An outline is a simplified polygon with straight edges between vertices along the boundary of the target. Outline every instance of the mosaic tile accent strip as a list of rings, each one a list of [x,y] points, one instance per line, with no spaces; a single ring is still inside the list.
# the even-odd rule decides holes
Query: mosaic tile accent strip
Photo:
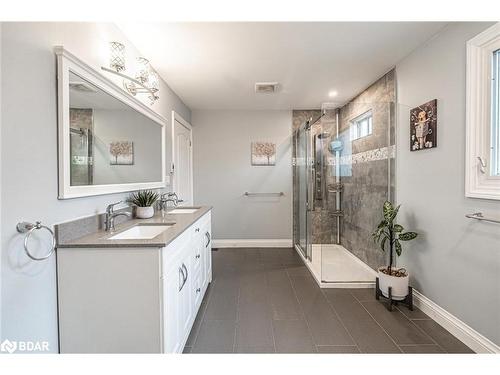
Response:
[[[345,155],[340,157],[340,165],[349,165],[367,162],[373,161],[382,160],[395,157],[395,146],[393,145],[388,147],[379,148],[358,153],[351,155]],[[336,157],[327,157],[327,165],[333,166],[336,165]]]

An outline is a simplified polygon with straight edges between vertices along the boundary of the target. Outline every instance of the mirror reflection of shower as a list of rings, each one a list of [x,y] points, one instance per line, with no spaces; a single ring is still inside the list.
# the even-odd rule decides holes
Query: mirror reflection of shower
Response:
[[[71,156],[70,169],[70,181],[72,186],[93,185],[93,179],[93,113],[92,109],[70,108],[70,151]]]

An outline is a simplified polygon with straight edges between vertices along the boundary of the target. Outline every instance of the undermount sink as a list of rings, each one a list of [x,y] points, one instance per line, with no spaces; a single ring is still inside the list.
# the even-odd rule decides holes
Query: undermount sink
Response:
[[[109,238],[109,240],[140,239],[151,239],[157,236],[172,227],[175,223],[164,223],[160,224],[148,224],[150,225],[139,224],[132,227]]]
[[[186,208],[178,207],[180,208],[176,208],[167,212],[167,214],[180,214],[184,213],[191,214],[197,211],[198,211],[199,207],[190,208]]]

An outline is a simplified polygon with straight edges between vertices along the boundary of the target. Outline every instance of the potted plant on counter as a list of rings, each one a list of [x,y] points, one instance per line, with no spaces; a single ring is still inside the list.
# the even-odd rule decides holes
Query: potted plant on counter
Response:
[[[131,195],[127,201],[136,207],[135,216],[138,218],[145,219],[153,217],[154,213],[154,209],[153,205],[157,200],[159,196],[158,193],[151,190],[142,190],[131,194]]]
[[[409,273],[403,268],[394,268],[394,250],[398,257],[402,252],[401,241],[409,241],[417,238],[417,233],[409,231],[405,232],[403,226],[395,222],[400,206],[395,207],[387,200],[383,206],[383,219],[380,223],[377,228],[372,234],[374,241],[379,244],[381,249],[385,252],[387,245],[389,249],[389,262],[388,266],[379,267],[378,271],[379,289],[385,297],[390,297],[394,300],[404,300],[408,294],[409,288]],[[391,287],[391,296],[389,296],[389,287]]]

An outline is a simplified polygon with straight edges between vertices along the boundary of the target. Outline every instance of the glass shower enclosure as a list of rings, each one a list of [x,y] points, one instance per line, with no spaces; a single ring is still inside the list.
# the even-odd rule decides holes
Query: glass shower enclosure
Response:
[[[359,96],[345,104],[326,104],[319,110],[293,110],[293,143],[294,245],[317,280],[323,284],[354,287],[365,287],[373,284],[377,267],[386,263],[386,255],[373,242],[371,235],[381,218],[382,206],[385,200],[394,200],[395,144],[395,128],[394,79],[390,72]]]

